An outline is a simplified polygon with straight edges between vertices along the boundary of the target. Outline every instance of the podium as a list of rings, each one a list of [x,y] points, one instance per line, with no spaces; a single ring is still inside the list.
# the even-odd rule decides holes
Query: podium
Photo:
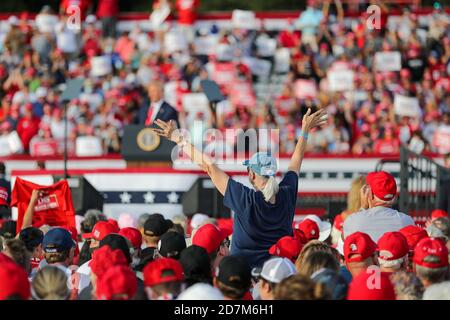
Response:
[[[121,155],[127,163],[127,167],[131,168],[148,167],[172,167],[172,162],[171,157],[172,151],[176,144],[164,138],[157,135],[151,128],[159,128],[155,125],[148,127],[140,125],[129,125],[124,128],[124,133],[122,143]]]

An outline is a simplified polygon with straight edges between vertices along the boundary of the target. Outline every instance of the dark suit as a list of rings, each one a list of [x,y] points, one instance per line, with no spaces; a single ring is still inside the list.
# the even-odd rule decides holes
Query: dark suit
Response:
[[[178,113],[171,105],[164,101],[163,101],[157,115],[154,118],[154,120],[159,119],[165,121],[174,120],[176,123],[178,128],[179,128]],[[137,123],[141,125],[145,125],[145,124],[147,117],[150,104],[149,101],[148,101],[143,104],[139,110],[138,119]]]

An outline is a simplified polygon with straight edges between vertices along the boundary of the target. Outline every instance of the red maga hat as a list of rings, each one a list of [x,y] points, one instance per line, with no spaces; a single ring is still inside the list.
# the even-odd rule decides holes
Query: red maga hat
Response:
[[[97,281],[96,290],[96,296],[98,300],[131,300],[136,293],[137,289],[137,279],[135,273],[127,266],[122,266],[113,266],[107,270],[105,274]]]
[[[448,250],[443,240],[438,238],[431,238],[427,237],[419,241],[416,246],[414,250],[413,263],[420,266],[434,269],[439,268],[447,267],[449,265],[448,260]]]
[[[192,239],[192,244],[202,247],[210,254],[219,248],[222,242],[222,241],[226,239],[228,235],[227,231],[223,230],[212,224],[208,223],[200,227],[195,233]]]
[[[118,233],[119,231],[118,227],[117,227],[109,222],[105,221],[98,221],[94,226],[91,233],[84,233],[82,237],[86,239],[90,239],[92,238],[96,240],[101,241],[103,238],[112,233]]]
[[[426,230],[415,225],[409,225],[399,230],[399,232],[403,234],[406,238],[409,248],[410,251],[414,251],[414,249],[417,243],[422,239],[428,237]]]
[[[302,231],[305,236],[307,241],[319,239],[320,233],[319,227],[317,223],[310,219],[303,219],[298,225],[298,229]]]
[[[380,259],[390,261],[399,259],[407,255],[409,251],[408,243],[406,237],[402,233],[398,232],[387,232],[379,239],[377,244],[378,246],[379,255]]]
[[[105,245],[100,248],[95,250],[92,255],[92,259],[89,264],[92,271],[98,278],[101,278],[107,271],[110,267],[119,265],[128,266],[128,262],[127,259],[122,251],[118,249],[114,250],[107,245]]]
[[[27,300],[30,298],[30,285],[26,271],[14,262],[9,262],[6,260],[1,262],[0,267],[0,300],[6,300],[11,296],[16,295],[20,296],[22,299]]]
[[[184,275],[183,268],[179,261],[171,258],[160,258],[149,263],[143,270],[145,286],[152,287],[163,283],[177,281],[184,281]]]
[[[431,218],[434,219],[440,218],[442,217],[447,218],[449,217],[448,213],[444,210],[440,209],[437,209],[433,210],[431,214]]]
[[[370,187],[374,195],[381,200],[387,201],[391,200],[396,196],[397,192],[397,188],[395,179],[392,175],[384,171],[377,172],[372,172],[367,175],[366,180],[367,183]]]
[[[297,239],[289,236],[285,236],[278,240],[277,243],[272,246],[269,250],[269,254],[280,257],[289,258],[294,264],[304,245]]]
[[[345,262],[361,262],[365,260],[374,254],[377,248],[376,243],[372,240],[368,234],[360,232],[355,232],[345,238],[343,247]]]
[[[142,236],[141,232],[137,229],[132,227],[125,227],[127,228],[122,228],[119,232],[119,234],[129,240],[135,249],[137,249],[141,248],[142,242]]]

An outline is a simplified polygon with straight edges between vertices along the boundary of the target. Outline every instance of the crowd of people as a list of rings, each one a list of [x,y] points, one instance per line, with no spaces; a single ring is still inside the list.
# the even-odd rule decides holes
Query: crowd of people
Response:
[[[0,243],[0,300],[11,300],[243,300],[421,300],[450,299],[449,263],[450,231],[450,219],[446,212],[435,210],[425,229],[414,225],[410,217],[389,208],[390,194],[396,188],[392,176],[384,172],[370,173],[365,179],[363,191],[349,203],[349,208],[358,202],[361,207],[369,206],[365,213],[357,212],[336,217],[333,224],[311,214],[292,226],[292,234],[281,237],[262,254],[267,257],[258,263],[242,255],[230,254],[236,232],[231,219],[214,219],[204,214],[196,214],[190,219],[183,215],[177,216],[170,220],[157,213],[143,215],[136,219],[126,213],[116,220],[108,218],[98,210],[88,210],[84,216],[77,216],[76,228],[43,225],[38,227],[25,223],[16,231],[16,222],[11,220],[2,221]],[[30,199],[30,207],[34,206],[38,192]],[[368,187],[375,196],[367,196]]]
[[[9,17],[1,37],[0,74],[0,138],[17,131],[14,142],[20,139],[23,148],[17,147],[14,152],[39,153],[38,148],[29,148],[32,141],[53,141],[40,152],[61,152],[61,141],[64,137],[64,109],[58,98],[67,80],[77,77],[84,77],[82,94],[67,105],[69,152],[74,153],[77,137],[97,137],[101,142],[101,154],[120,152],[124,126],[131,124],[149,124],[139,120],[141,111],[150,105],[148,86],[157,80],[163,87],[163,99],[175,109],[180,126],[196,134],[212,126],[219,129],[279,128],[280,153],[292,153],[301,128],[297,125],[308,107],[327,109],[329,123],[311,134],[307,152],[339,154],[398,153],[400,144],[408,144],[419,152],[428,151],[444,154],[450,151],[448,144],[450,127],[449,102],[450,81],[449,77],[450,39],[449,17],[441,7],[420,17],[405,7],[401,16],[391,16],[388,8],[379,1],[374,2],[381,7],[381,26],[372,30],[367,24],[367,14],[352,18],[345,18],[340,1],[310,1],[298,19],[289,20],[285,29],[279,31],[267,30],[262,21],[262,27],[220,27],[214,23],[201,27],[195,24],[198,1],[187,1],[188,5],[178,4],[171,9],[166,0],[154,2],[153,11],[172,11],[178,15],[178,20],[166,19],[149,31],[136,21],[128,32],[117,28],[119,10],[117,1],[100,1],[96,13],[83,4],[81,29],[73,28],[69,1],[62,1],[59,15],[46,6],[33,20],[28,13]],[[184,95],[203,91],[200,82],[206,79],[216,80],[226,99],[218,104],[212,117],[209,110],[200,111],[189,108],[183,101]],[[398,52],[401,57],[401,68],[386,72],[376,66],[374,55],[379,53]],[[332,71],[354,71],[351,90],[331,90],[330,73]],[[399,111],[395,105],[397,95],[416,99],[410,111]],[[107,73],[96,74],[98,57],[108,57]],[[203,121],[201,129],[192,125],[198,120]],[[278,79],[276,84],[271,82],[274,77]]]
[[[17,221],[9,219],[1,221],[0,286],[0,299],[72,300],[301,300],[393,300],[450,299],[449,263],[450,233],[450,218],[445,210],[434,209],[425,228],[416,225],[412,217],[393,208],[398,192],[395,178],[386,171],[372,172],[355,180],[349,193],[347,210],[333,219],[333,224],[315,215],[309,215],[297,222],[294,217],[301,166],[310,132],[328,121],[321,109],[313,114],[309,108],[302,121],[302,131],[286,173],[280,183],[274,178],[278,170],[276,160],[269,153],[259,152],[244,162],[253,190],[232,179],[209,158],[186,139],[173,121],[156,120],[156,133],[178,144],[194,162],[203,168],[224,198],[224,205],[233,210],[232,218],[215,220],[203,213],[196,214],[190,219],[183,214],[167,220],[161,213],[143,214],[136,220],[132,214],[123,214],[115,221],[97,210],[90,210],[83,216],[72,216],[74,226],[64,220],[35,218],[37,213],[43,215],[51,198],[50,187],[33,188],[25,212],[20,212]]]

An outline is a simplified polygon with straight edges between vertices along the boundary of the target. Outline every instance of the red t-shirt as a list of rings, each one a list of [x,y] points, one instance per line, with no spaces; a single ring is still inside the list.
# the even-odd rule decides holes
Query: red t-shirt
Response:
[[[21,230],[23,219],[31,197],[31,194],[34,189],[46,191],[46,195],[38,199],[33,216],[32,221],[32,225],[42,225],[46,224],[52,226],[64,226],[75,227],[75,216],[70,189],[66,180],[62,180],[50,186],[44,186],[38,185],[20,178],[17,178],[12,192],[11,206],[18,207],[17,232]]]
[[[31,139],[38,133],[39,129],[40,120],[38,118],[34,117],[31,119],[25,118],[21,118],[18,123],[17,128],[17,132],[23,144],[25,150],[29,150],[29,144]]]
[[[61,3],[60,8],[65,12],[67,12],[67,8],[70,6],[78,6],[80,10],[82,20],[84,20],[86,14],[88,9],[91,4],[92,0],[63,0]]]
[[[393,139],[391,140],[380,140],[375,143],[374,148],[375,153],[384,154],[398,153],[399,143],[397,139]]]
[[[176,3],[176,7],[178,11],[178,23],[181,24],[187,25],[191,25],[195,22],[196,16],[195,11],[199,5],[199,0],[177,0]]]
[[[119,5],[118,0],[99,0],[97,11],[97,15],[99,18],[108,17],[114,17],[118,15],[119,13]]]

